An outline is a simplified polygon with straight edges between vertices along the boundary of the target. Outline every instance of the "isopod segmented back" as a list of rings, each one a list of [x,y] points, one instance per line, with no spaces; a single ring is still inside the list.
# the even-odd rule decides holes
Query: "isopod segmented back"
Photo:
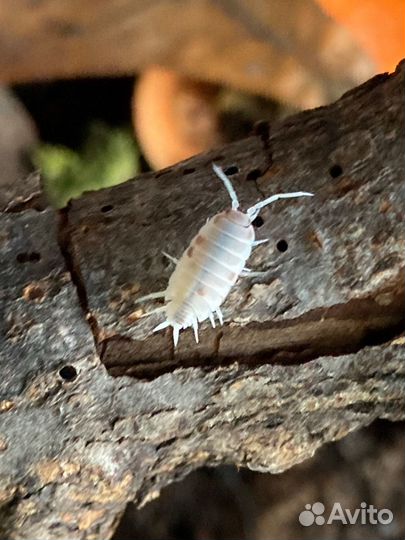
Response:
[[[214,313],[222,324],[222,314],[220,308],[239,276],[245,272],[249,275],[249,270],[245,269],[245,264],[254,246],[264,241],[255,241],[255,233],[252,223],[263,207],[279,199],[313,195],[306,192],[298,192],[274,195],[249,208],[246,213],[239,210],[239,201],[231,183],[220,167],[214,164],[213,169],[224,184],[232,200],[232,208],[219,213],[211,218],[203,226],[178,261],[169,256],[177,264],[171,276],[166,290],[142,297],[138,301],[154,298],[164,297],[166,303],[164,307],[166,319],[153,330],[157,331],[172,325],[174,345],[177,345],[180,330],[190,326],[194,328],[195,338],[198,343],[198,323],[209,318],[213,326],[215,326]]]

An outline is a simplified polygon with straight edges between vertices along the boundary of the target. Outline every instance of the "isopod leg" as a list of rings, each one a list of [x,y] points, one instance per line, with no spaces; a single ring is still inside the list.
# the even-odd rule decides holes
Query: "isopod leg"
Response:
[[[239,207],[239,201],[236,193],[231,182],[222,169],[222,168],[213,163],[212,167],[214,171],[224,184],[227,190],[232,202],[232,208],[234,209],[238,209]]]
[[[162,250],[162,254],[172,262],[175,264],[177,264],[178,263],[178,259],[163,251]]]
[[[248,268],[243,268],[240,274],[241,277],[259,277],[264,275],[268,272],[260,271],[254,271]]]
[[[268,242],[270,239],[268,238],[266,239],[256,240],[252,243],[252,247],[255,247],[264,243]]]
[[[164,298],[165,296],[166,291],[158,291],[160,292],[156,292],[148,294],[137,299],[135,303],[139,303],[147,300],[160,298]]]
[[[198,328],[198,322],[196,318],[194,318],[192,322],[194,333],[196,343],[199,343]]]
[[[212,312],[209,313],[209,317],[212,327],[214,328],[216,327],[215,322],[214,316],[213,316]]]

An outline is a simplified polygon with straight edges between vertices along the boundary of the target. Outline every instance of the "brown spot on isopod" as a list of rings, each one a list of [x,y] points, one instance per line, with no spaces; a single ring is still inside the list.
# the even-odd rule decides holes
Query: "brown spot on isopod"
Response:
[[[186,252],[188,257],[192,257],[193,251],[193,247],[190,246],[187,250],[187,252]]]
[[[196,291],[198,295],[202,296],[206,296],[206,292],[204,288],[198,288],[200,289],[196,289],[198,290]]]
[[[201,245],[205,243],[205,238],[201,235],[197,235],[196,239],[195,240],[196,245]]]

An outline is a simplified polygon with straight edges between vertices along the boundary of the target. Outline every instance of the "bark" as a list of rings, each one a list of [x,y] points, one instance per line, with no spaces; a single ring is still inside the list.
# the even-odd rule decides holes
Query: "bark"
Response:
[[[378,76],[328,107],[307,111],[289,119],[269,132],[262,124],[251,137],[157,173],[150,173],[116,187],[85,195],[59,214],[44,205],[38,192],[9,203],[0,218],[2,328],[0,402],[0,526],[4,538],[109,538],[128,500],[140,505],[156,497],[162,487],[200,466],[230,463],[276,474],[313,455],[319,447],[377,419],[404,419],[403,248],[404,159],[403,103],[405,63],[400,64],[395,74]],[[310,190],[314,198],[280,202],[264,212],[258,235],[271,241],[257,248],[249,263],[253,269],[267,271],[263,278],[240,279],[224,305],[225,326],[213,330],[206,324],[201,325],[201,344],[195,345],[190,330],[183,333],[177,350],[172,349],[170,333],[150,334],[159,316],[141,318],[136,296],[164,288],[173,267],[160,255],[163,249],[178,257],[206,218],[229,205],[226,193],[211,171],[213,160],[228,169],[244,206],[277,191]],[[151,302],[145,306],[146,313],[158,304]]]

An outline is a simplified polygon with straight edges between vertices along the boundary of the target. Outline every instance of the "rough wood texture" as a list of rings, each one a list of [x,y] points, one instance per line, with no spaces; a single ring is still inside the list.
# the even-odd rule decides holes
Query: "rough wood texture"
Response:
[[[223,148],[219,153],[200,156],[159,173],[146,175],[118,187],[87,195],[57,216],[51,209],[31,208],[38,197],[24,199],[1,214],[0,245],[1,322],[0,443],[0,529],[4,538],[108,538],[128,500],[141,504],[157,496],[163,486],[202,465],[233,463],[261,471],[280,472],[312,455],[317,448],[379,418],[398,420],[405,417],[404,397],[403,280],[404,131],[403,104],[405,63],[392,76],[382,75],[359,87],[331,106],[297,115],[268,133],[263,129],[248,139]],[[277,190],[306,189],[317,194],[313,199],[279,203],[264,213],[260,236],[270,235],[271,242],[258,248],[249,266],[268,271],[262,279],[240,281],[225,304],[225,327],[214,330],[203,324],[200,345],[196,347],[189,332],[182,334],[179,348],[173,352],[169,333],[149,334],[156,317],[140,319],[135,296],[164,287],[171,270],[160,254],[162,248],[178,256],[206,218],[229,203],[225,192],[210,170],[212,161],[239,168],[232,178],[245,205]],[[278,252],[279,240],[287,241],[287,251]]]

